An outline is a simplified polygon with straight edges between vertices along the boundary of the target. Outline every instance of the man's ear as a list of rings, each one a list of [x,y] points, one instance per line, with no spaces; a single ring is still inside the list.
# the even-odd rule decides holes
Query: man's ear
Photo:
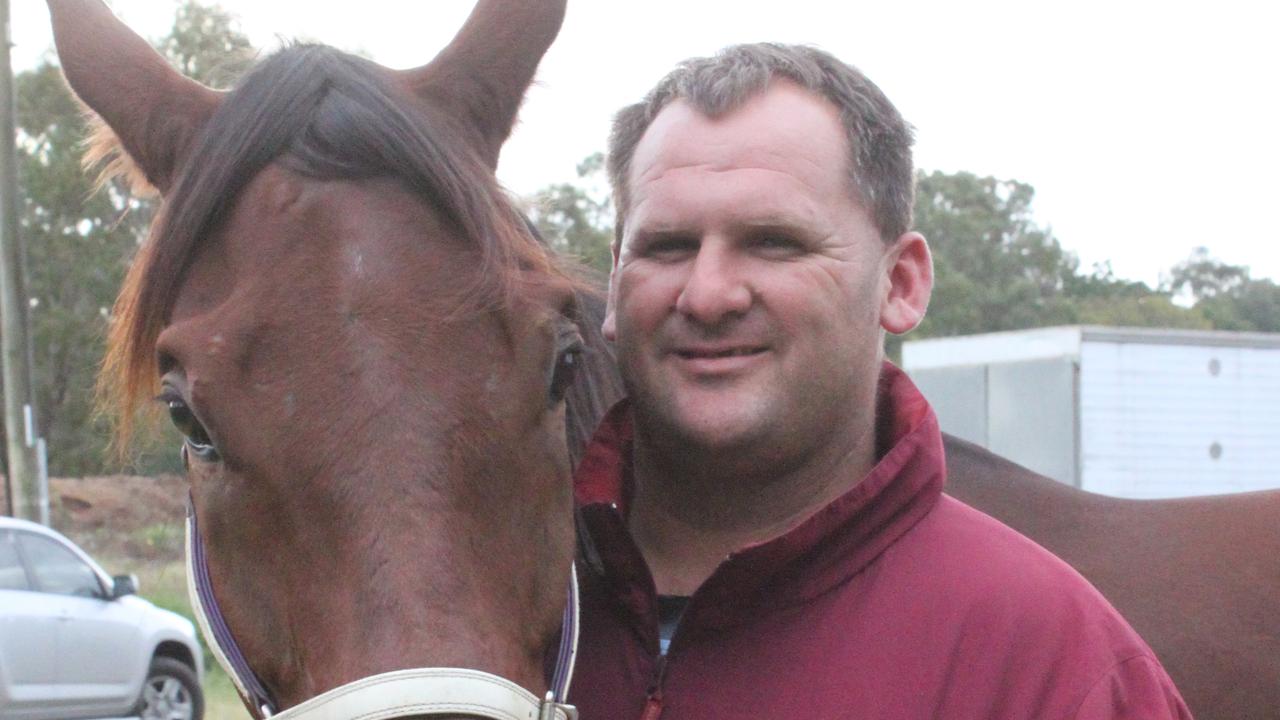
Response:
[[[612,249],[612,263],[610,275],[605,316],[601,330],[605,339],[611,342],[616,342],[616,319],[615,315],[617,300],[617,282],[620,246],[621,241],[614,241]]]
[[[933,281],[932,259],[926,240],[920,233],[912,231],[902,234],[885,253],[885,275],[888,288],[883,297],[880,318],[881,327],[892,334],[903,334],[916,327],[924,317],[932,291]]]

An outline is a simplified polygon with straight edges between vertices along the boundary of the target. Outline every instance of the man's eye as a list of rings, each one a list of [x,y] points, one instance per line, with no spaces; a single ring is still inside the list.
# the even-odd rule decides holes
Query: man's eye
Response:
[[[781,233],[769,232],[756,236],[753,243],[757,248],[765,252],[776,254],[780,253],[789,254],[795,254],[803,251],[804,245],[793,236]]]
[[[642,256],[658,260],[674,260],[696,254],[698,250],[699,244],[696,238],[679,236],[668,236],[649,239],[643,242],[640,253]]]

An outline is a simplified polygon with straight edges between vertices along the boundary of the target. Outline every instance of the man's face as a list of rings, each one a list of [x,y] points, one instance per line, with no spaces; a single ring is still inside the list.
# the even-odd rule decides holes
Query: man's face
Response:
[[[881,324],[893,281],[896,250],[882,241],[866,210],[855,199],[847,169],[848,150],[836,107],[794,84],[778,82],[727,117],[711,120],[681,100],[661,111],[637,147],[630,171],[630,208],[611,280],[610,307],[604,332],[616,341],[617,356],[642,427],[678,442],[716,451],[743,449],[788,456],[838,436],[857,443],[870,431],[882,341]]]

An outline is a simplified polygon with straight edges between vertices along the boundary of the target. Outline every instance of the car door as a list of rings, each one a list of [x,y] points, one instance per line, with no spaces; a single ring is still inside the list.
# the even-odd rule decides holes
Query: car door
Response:
[[[47,707],[57,695],[56,646],[59,623],[57,613],[34,588],[30,577],[21,560],[13,531],[0,529],[0,714],[8,720],[45,717]]]
[[[135,604],[109,599],[98,574],[67,546],[51,537],[19,531],[16,535],[35,587],[57,615],[58,625],[56,648],[56,698],[53,702],[68,716],[119,714],[127,710],[136,698],[140,688],[135,686],[140,655],[149,654],[149,649],[141,647],[140,611]]]

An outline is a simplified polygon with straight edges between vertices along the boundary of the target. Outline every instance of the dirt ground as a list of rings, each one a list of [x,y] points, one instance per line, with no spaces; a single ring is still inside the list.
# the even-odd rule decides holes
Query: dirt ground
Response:
[[[182,558],[184,525],[188,489],[185,479],[176,475],[145,477],[120,475],[78,478],[51,478],[50,483],[50,508],[51,524],[79,544],[92,555],[135,558],[141,560],[173,560]]]

